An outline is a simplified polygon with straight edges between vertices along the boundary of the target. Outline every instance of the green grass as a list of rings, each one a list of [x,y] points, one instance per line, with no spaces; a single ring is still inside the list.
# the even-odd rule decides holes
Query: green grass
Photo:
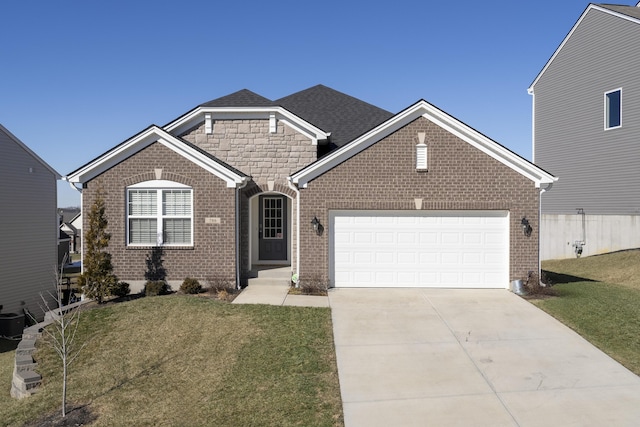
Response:
[[[576,259],[543,262],[543,268],[554,285],[558,296],[531,301],[536,305],[567,325],[636,374],[640,375],[640,281],[637,276],[640,271],[640,251],[630,251]]]
[[[81,318],[82,337],[90,342],[72,368],[69,380],[69,403],[87,405],[96,419],[94,426],[207,426],[256,426],[261,425],[296,426],[343,426],[342,412],[329,309],[248,305],[233,305],[191,296],[166,296],[144,298],[88,311]],[[45,380],[41,390],[34,396],[19,401],[9,398],[11,368],[4,367],[11,363],[14,351],[0,353],[0,379],[5,386],[0,395],[0,425],[21,425],[58,409],[61,383],[59,362],[48,348],[42,347],[37,354],[39,369]]]

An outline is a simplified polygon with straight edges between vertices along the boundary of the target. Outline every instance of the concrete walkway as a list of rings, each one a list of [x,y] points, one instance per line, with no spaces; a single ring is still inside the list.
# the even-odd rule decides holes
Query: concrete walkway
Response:
[[[291,274],[289,268],[273,268],[261,270],[256,273],[258,277],[249,279],[249,285],[234,299],[233,304],[264,304],[286,306],[325,307],[329,307],[329,297],[301,295],[289,295],[290,281]]]
[[[640,379],[559,322],[507,290],[385,289],[334,289],[329,292],[340,383],[346,427],[377,426],[640,426]]]

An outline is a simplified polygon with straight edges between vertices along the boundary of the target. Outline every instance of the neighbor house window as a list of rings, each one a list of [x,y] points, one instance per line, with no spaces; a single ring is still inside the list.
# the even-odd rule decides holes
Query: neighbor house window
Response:
[[[127,188],[127,207],[128,245],[137,246],[192,246],[193,226],[192,189],[176,183],[165,181],[151,181]],[[143,188],[153,186],[157,188]]]
[[[605,93],[605,130],[610,129],[621,127],[621,89],[618,89]]]

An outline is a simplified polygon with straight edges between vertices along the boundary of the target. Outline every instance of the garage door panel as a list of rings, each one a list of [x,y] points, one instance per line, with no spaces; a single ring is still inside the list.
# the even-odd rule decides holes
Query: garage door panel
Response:
[[[357,264],[371,264],[373,260],[373,254],[370,252],[354,252],[353,255],[353,262]]]
[[[421,245],[425,245],[434,244],[438,243],[438,235],[436,232],[432,232],[428,233],[426,232],[423,232],[419,233],[419,242]]]
[[[445,265],[449,265],[453,264],[455,265],[459,264],[459,254],[457,253],[445,252],[441,254],[441,264]]]
[[[417,241],[416,235],[415,233],[405,232],[398,232],[397,235],[397,243],[403,245],[415,245]]]
[[[508,211],[330,211],[330,255],[332,266],[331,276],[335,286],[370,287],[398,286],[403,287],[423,286],[434,287],[508,287]]]
[[[420,255],[414,252],[401,252],[403,253],[398,253],[397,262],[399,263],[397,264],[410,265],[414,266],[418,264],[418,256]]]

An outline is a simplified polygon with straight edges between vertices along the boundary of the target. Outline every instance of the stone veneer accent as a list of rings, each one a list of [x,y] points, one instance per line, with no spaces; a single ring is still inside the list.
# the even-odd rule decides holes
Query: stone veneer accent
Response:
[[[309,183],[307,189],[301,189],[301,223],[307,224],[315,215],[325,227],[324,234],[318,237],[309,227],[301,226],[301,244],[300,276],[329,276],[329,209],[416,210],[415,198],[422,199],[422,210],[508,210],[510,214],[510,280],[525,278],[528,272],[538,270],[539,191],[533,182],[424,118],[419,118],[411,123]],[[418,132],[425,132],[428,151],[428,171],[416,171],[416,146],[418,142]],[[525,215],[534,230],[529,238],[523,234],[520,222]]]
[[[233,167],[252,177],[252,183],[242,191],[245,197],[241,199],[241,275],[245,285],[249,272],[249,198],[264,192],[270,192],[268,182],[272,182],[272,192],[287,195],[292,208],[290,241],[292,271],[296,270],[297,238],[297,205],[296,200],[297,194],[288,187],[287,179],[291,174],[317,160],[317,148],[308,137],[304,136],[282,122],[278,122],[276,133],[269,133],[269,119],[225,120],[214,120],[212,134],[206,134],[204,122],[182,134],[181,138],[192,143]]]
[[[88,230],[88,214],[98,189],[103,188],[108,223],[107,230],[111,235],[108,251],[111,255],[115,273],[120,280],[130,282],[133,291],[144,282],[144,275],[147,270],[146,258],[151,254],[153,247],[126,247],[126,187],[137,183],[157,179],[156,169],[162,169],[161,179],[175,181],[192,187],[194,208],[193,218],[194,224],[193,247],[164,247],[162,257],[168,280],[175,290],[187,276],[203,281],[216,275],[235,280],[235,189],[226,187],[225,182],[159,143],[154,143],[85,184],[83,194],[83,224],[84,230]],[[220,218],[220,224],[204,224],[207,217]]]
[[[277,132],[269,134],[269,120],[251,119],[253,120],[215,120],[213,124],[213,134],[205,134],[204,123],[180,136],[213,155],[224,162],[250,176],[258,185],[263,186],[270,180],[285,186],[287,177],[316,160],[317,156],[317,147],[313,146],[310,139],[281,122],[277,123]]]

